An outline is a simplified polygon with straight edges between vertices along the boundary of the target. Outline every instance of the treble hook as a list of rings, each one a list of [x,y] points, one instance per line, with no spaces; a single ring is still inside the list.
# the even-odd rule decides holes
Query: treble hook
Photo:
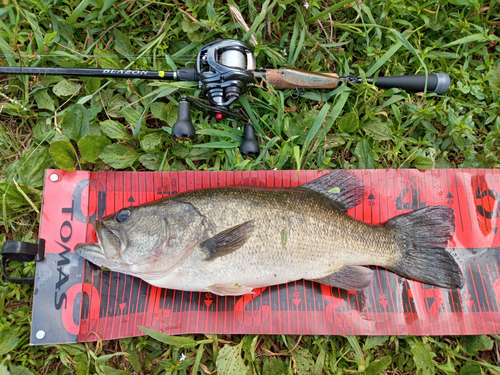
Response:
[[[295,85],[294,84],[296,93],[290,93],[290,97],[293,99],[297,99],[298,98],[305,93],[305,89],[303,87],[301,92],[298,87]]]

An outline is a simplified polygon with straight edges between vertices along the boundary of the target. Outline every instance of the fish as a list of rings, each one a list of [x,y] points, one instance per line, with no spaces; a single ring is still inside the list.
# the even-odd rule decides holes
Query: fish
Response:
[[[369,266],[383,267],[403,277],[443,288],[462,288],[464,281],[460,267],[446,248],[455,231],[455,216],[452,208],[443,206],[430,206],[394,217],[381,225],[372,225],[358,220],[347,214],[348,210],[360,204],[365,198],[365,189],[359,178],[349,170],[334,170],[312,181],[294,188],[270,188],[235,186],[194,190],[142,205],[124,208],[93,223],[98,242],[76,244],[75,252],[95,265],[140,278],[153,286],[186,291],[207,292],[222,296],[234,296],[252,293],[256,289],[303,279],[347,290],[362,290],[370,286],[374,272]]]

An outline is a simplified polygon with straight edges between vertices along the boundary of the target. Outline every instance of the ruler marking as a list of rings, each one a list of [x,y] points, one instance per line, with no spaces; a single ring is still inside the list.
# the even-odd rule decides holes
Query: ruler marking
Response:
[[[469,264],[469,269],[471,273],[471,277],[477,302],[478,308],[481,318],[483,325],[483,331],[485,327],[483,316],[483,311],[481,311],[481,306],[478,292],[477,291],[476,283],[475,282],[474,275],[471,264]],[[476,328],[476,332],[478,332],[477,330]]]
[[[473,220],[471,214],[471,212],[469,202],[467,191],[467,183],[465,179],[465,174],[462,170],[460,173],[461,173],[464,189],[464,194],[469,220],[470,231],[474,233],[473,224],[472,225]],[[469,175],[472,176],[472,171],[473,170],[469,169]],[[472,192],[472,197],[474,200],[474,192]],[[455,172],[456,176],[457,172]]]
[[[392,293],[391,282],[389,278],[389,274],[387,269],[385,269],[385,273],[387,278],[388,288],[389,286],[389,291],[391,296],[391,300],[393,308],[393,312],[395,316],[396,320],[396,321],[399,320],[398,317],[398,315],[395,307],[393,295]],[[396,327],[396,329],[399,336],[400,332],[400,331],[398,322],[397,322]],[[379,278],[380,280],[380,276],[379,274]]]
[[[488,272],[492,287],[494,288],[494,284],[490,268],[488,263],[486,263],[486,265]],[[497,299],[497,293],[496,295],[495,290],[493,290],[493,291],[495,295],[495,301],[496,308],[495,312],[498,312],[500,310],[499,305]]]
[[[489,322],[488,320],[489,326],[493,321],[494,323],[493,311],[490,305],[489,299],[488,295],[487,290],[484,283],[484,277],[483,279],[481,268],[479,264],[478,263],[478,268],[480,275],[482,283],[483,289],[485,292],[486,301],[487,301],[490,318]],[[485,329],[486,331],[486,327],[485,325]],[[483,323],[484,325],[484,320]]]
[[[475,321],[472,317],[472,314],[469,314],[472,319],[471,319],[475,335],[478,332],[476,328]],[[465,293],[470,296],[468,284],[465,279],[464,287],[465,285]],[[464,276],[464,278],[466,274],[461,263],[460,267]],[[473,308],[471,308],[469,307],[470,312],[473,313]],[[461,300],[462,307],[462,311],[464,310],[463,305]],[[473,278],[472,274],[471,277],[472,278]],[[474,305],[471,306],[474,307]]]

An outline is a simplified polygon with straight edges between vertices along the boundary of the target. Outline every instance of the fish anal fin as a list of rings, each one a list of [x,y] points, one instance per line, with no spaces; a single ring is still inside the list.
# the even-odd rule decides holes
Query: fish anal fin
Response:
[[[236,283],[237,284],[216,284],[212,285],[207,288],[211,293],[222,296],[235,296],[247,294],[252,293],[253,289],[254,288],[242,286]]]
[[[340,210],[346,212],[347,210],[356,206],[362,202],[364,198],[364,187],[361,181],[352,171],[342,170],[333,170],[333,171],[299,187],[313,190],[325,196],[337,204],[333,205]]]
[[[225,230],[219,233],[199,245],[207,254],[205,260],[209,261],[222,256],[232,253],[241,247],[250,237],[254,229],[254,221],[251,220]]]
[[[327,276],[319,279],[314,279],[313,281],[326,285],[347,290],[362,290],[368,287],[372,283],[373,272],[371,269],[361,266],[345,266]]]

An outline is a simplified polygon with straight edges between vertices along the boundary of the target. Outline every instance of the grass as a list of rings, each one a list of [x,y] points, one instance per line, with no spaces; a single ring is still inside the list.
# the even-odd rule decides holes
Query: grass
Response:
[[[241,126],[227,120],[218,123],[200,111],[192,111],[198,134],[195,143],[176,143],[170,135],[181,93],[200,96],[198,89],[177,83],[148,82],[135,79],[121,80],[86,78],[0,76],[0,172],[1,218],[0,241],[18,239],[33,242],[37,235],[44,169],[51,167],[100,171],[113,169],[170,171],[179,170],[220,170],[366,168],[496,168],[500,166],[500,64],[500,2],[479,0],[444,0],[440,2],[409,2],[402,0],[353,2],[252,0],[235,3],[203,0],[165,1],[63,0],[8,0],[0,10],[0,44],[2,65],[125,68],[166,71],[194,63],[191,59],[201,45],[219,38],[234,38],[249,42],[255,37],[258,67],[288,66],[313,71],[333,71],[342,76],[400,75],[445,72],[453,79],[450,91],[444,95],[413,95],[395,89],[382,91],[364,82],[355,88],[341,87],[332,91],[310,91],[293,100],[293,90],[281,91],[255,86],[239,103],[254,124],[263,153],[255,159],[242,157],[237,150],[242,134]],[[96,343],[41,347],[29,347],[32,288],[10,285],[2,278],[0,282],[0,374],[127,373],[220,373],[301,374],[380,373],[465,374],[500,373],[499,336],[457,337],[228,336],[192,335],[174,345],[163,336],[155,340],[149,336]],[[12,262],[9,267],[15,276],[34,275],[34,265]]]

